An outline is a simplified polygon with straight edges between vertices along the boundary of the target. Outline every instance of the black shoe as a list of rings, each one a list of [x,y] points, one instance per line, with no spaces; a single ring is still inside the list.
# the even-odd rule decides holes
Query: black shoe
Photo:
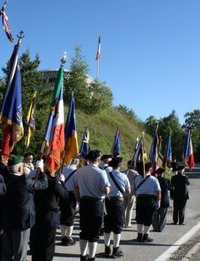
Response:
[[[122,250],[118,247],[113,247],[112,257],[114,258],[118,258],[123,256],[124,254]]]
[[[80,261],[88,261],[88,255],[82,256],[81,254],[80,259]]]
[[[106,257],[110,257],[111,253],[111,249],[110,246],[105,246],[105,250],[104,255]]]
[[[137,242],[142,242],[143,236],[143,234],[142,233],[138,233],[138,235],[136,239]]]
[[[88,258],[87,261],[95,261],[95,257],[91,258]]]
[[[71,237],[66,237],[66,236],[62,238],[61,243],[62,245],[67,246],[71,246],[75,244],[75,240]]]
[[[153,242],[153,239],[149,237],[149,235],[148,234],[144,234],[142,241],[143,242]]]

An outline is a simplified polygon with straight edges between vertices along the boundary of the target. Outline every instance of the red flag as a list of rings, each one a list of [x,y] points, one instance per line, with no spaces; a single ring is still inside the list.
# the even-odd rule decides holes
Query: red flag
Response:
[[[98,44],[97,52],[96,56],[96,60],[99,61],[100,59],[101,45],[101,38],[99,35]]]

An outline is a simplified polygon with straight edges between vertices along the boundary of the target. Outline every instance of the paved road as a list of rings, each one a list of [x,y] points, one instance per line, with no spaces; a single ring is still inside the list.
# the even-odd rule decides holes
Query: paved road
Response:
[[[172,225],[172,207],[169,208],[168,213],[167,220],[167,224],[163,232],[160,233],[151,231],[151,236],[155,240],[151,243],[138,243],[133,241],[137,236],[136,225],[134,220],[132,220],[133,227],[130,229],[124,229],[122,234],[121,247],[125,254],[120,260],[127,261],[137,260],[138,261],[152,261],[156,260],[159,261],[170,260],[165,258],[164,253],[172,246],[178,248],[183,243],[179,243],[180,239],[187,233],[191,231],[193,227],[197,225],[200,220],[199,196],[200,186],[200,169],[196,169],[188,174],[191,184],[189,187],[190,193],[190,199],[188,202],[186,210],[186,225],[183,226],[179,225]],[[57,231],[56,250],[54,261],[61,261],[68,260],[75,261],[79,260],[79,247],[78,240],[79,232],[78,223],[79,219],[77,216],[75,224],[74,237],[76,240],[76,245],[68,247],[60,245],[60,230]],[[104,248],[104,244],[103,237],[101,237],[97,250],[96,260],[101,261],[106,260],[103,256]],[[175,254],[172,254],[171,260],[181,260],[176,258]],[[27,260],[31,260],[31,256],[27,256]],[[105,258],[108,260],[114,260],[109,258]],[[135,214],[133,212],[133,217]]]

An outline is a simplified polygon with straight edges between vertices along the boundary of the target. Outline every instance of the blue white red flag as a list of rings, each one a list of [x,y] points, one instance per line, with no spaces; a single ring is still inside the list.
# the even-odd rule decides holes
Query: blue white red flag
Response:
[[[158,142],[157,127],[156,130],[155,130],[151,146],[149,154],[149,160],[152,164],[153,172],[154,173],[157,168],[158,156]]]
[[[6,88],[4,94],[2,103],[0,111],[0,119],[2,123],[2,130],[3,134],[2,143],[2,158],[3,162],[7,163],[8,158],[14,147],[17,142],[23,137],[24,133],[23,123],[22,118],[22,104],[21,83],[21,79],[20,70],[18,62],[18,52],[20,41],[18,41],[14,48],[10,61],[10,66],[11,70],[8,76]]]
[[[11,31],[8,24],[8,16],[6,14],[5,10],[7,3],[7,2],[6,0],[1,10],[0,11],[0,16],[2,16],[2,18],[3,30],[4,30],[6,34],[8,39],[9,39],[12,43],[14,39],[11,33]]]
[[[187,130],[186,139],[184,147],[183,159],[184,157],[185,162],[191,170],[195,165],[193,150],[191,135],[191,130],[190,126]]]

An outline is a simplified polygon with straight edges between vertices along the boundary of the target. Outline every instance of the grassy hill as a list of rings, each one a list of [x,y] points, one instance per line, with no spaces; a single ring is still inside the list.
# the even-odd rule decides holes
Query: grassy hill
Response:
[[[121,148],[121,152],[120,156],[123,157],[123,168],[125,168],[128,160],[132,158],[135,144],[137,137],[141,137],[143,131],[144,131],[138,122],[124,114],[120,112],[114,108],[109,109],[105,110],[98,114],[92,115],[86,114],[81,111],[76,109],[76,118],[79,146],[82,140],[85,127],[89,127],[90,137],[89,143],[91,150],[95,149],[99,149],[105,154],[110,153],[114,140],[114,138],[117,127],[120,127],[121,134],[120,139]],[[148,153],[152,141],[152,137],[146,134],[145,135],[145,148]]]

